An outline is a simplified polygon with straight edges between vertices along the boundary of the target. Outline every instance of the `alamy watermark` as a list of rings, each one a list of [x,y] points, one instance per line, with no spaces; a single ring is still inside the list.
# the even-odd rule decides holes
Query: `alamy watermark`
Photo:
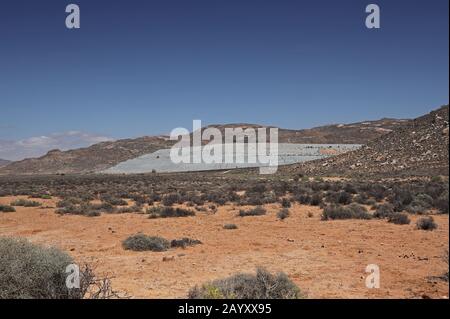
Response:
[[[80,29],[81,25],[80,24],[80,9],[79,5],[75,4],[70,4],[66,6],[65,12],[69,14],[66,16],[65,24],[68,29]],[[365,9],[365,11],[368,15],[365,20],[365,24],[368,29],[380,29],[380,9],[379,5],[375,4],[368,4]]]
[[[367,288],[370,289],[379,289],[380,287],[380,269],[378,265],[374,264],[370,264],[366,266],[365,272],[370,274],[366,277],[365,283]]]
[[[254,166],[259,168],[261,174],[275,174],[278,168],[278,128],[256,127],[226,127],[221,130],[215,127],[209,127],[202,129],[201,120],[194,120],[192,134],[187,128],[177,128],[173,130],[170,135],[170,139],[178,142],[170,149],[170,159],[175,164],[204,164],[206,168],[208,164],[224,164],[224,167],[234,168]]]

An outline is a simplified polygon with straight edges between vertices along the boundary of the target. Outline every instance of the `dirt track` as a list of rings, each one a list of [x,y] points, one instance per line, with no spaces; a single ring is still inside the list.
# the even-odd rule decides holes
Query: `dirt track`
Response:
[[[267,205],[268,215],[242,218],[236,216],[239,207],[228,206],[220,207],[216,214],[198,212],[196,217],[160,219],[148,219],[146,215],[133,214],[113,215],[104,214],[100,217],[60,216],[54,213],[54,209],[28,208],[16,207],[16,213],[0,213],[0,236],[14,236],[25,237],[34,242],[58,247],[72,255],[77,261],[94,263],[99,274],[114,274],[113,287],[137,298],[184,298],[190,287],[211,280],[227,276],[237,272],[253,272],[257,266],[263,266],[272,271],[285,271],[310,298],[421,298],[425,296],[433,298],[449,298],[448,283],[430,277],[441,275],[449,269],[441,258],[448,247],[449,233],[448,215],[433,216],[440,228],[430,232],[415,229],[416,216],[411,216],[411,225],[392,225],[383,220],[370,220],[320,221],[320,208],[296,205],[291,210],[291,217],[279,222],[276,217],[280,205]],[[168,239],[187,237],[202,240],[202,245],[185,249],[173,249],[162,253],[124,251],[121,245],[122,240],[137,232],[162,236]],[[381,272],[381,289],[367,289],[365,285],[365,269],[368,264],[378,264]],[[221,227],[227,223],[234,223],[240,227],[236,230],[225,230]],[[45,205],[55,206],[55,200],[39,200]],[[14,198],[0,198],[0,204],[9,204]],[[175,256],[173,261],[163,261],[164,256]],[[310,211],[314,217],[307,217]]]

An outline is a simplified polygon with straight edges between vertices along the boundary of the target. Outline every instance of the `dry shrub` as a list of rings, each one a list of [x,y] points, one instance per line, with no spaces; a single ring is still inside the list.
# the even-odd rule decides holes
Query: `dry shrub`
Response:
[[[160,252],[168,250],[170,247],[170,242],[162,237],[154,236],[149,236],[142,234],[136,234],[125,239],[122,243],[123,248],[127,250],[140,251],[151,251]]]
[[[237,274],[228,278],[217,280],[204,284],[200,287],[196,286],[189,291],[188,298],[191,299],[296,299],[304,297],[300,290],[288,277],[285,273],[279,273],[274,275],[262,268],[257,268],[256,275],[250,274]]]

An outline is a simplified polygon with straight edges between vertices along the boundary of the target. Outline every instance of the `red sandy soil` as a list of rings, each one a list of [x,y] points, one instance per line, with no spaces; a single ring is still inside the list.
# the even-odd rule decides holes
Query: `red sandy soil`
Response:
[[[87,262],[94,264],[98,274],[112,274],[113,288],[136,298],[184,298],[192,286],[240,272],[254,272],[257,266],[262,266],[271,271],[284,271],[311,298],[449,298],[449,284],[437,278],[449,270],[442,257],[449,244],[449,224],[448,215],[433,216],[439,227],[434,231],[415,230],[415,223],[419,216],[411,216],[411,225],[394,225],[382,220],[362,220],[320,221],[320,208],[296,205],[290,209],[292,215],[284,221],[277,220],[276,215],[280,208],[279,204],[267,205],[268,215],[242,218],[236,216],[240,207],[228,206],[219,207],[217,213],[199,213],[194,217],[159,219],[149,219],[143,214],[103,215],[99,217],[60,216],[51,208],[30,208],[16,207],[16,213],[0,213],[0,236],[24,237],[35,243],[55,246],[69,253],[80,263]],[[174,249],[164,252],[141,252],[125,251],[121,245],[122,240],[138,232],[172,239],[186,237],[202,240],[203,244],[185,249]],[[368,289],[365,285],[365,269],[368,264],[377,264],[380,268],[382,286],[378,289]],[[229,223],[238,225],[238,230],[223,230],[223,225]],[[8,204],[17,197],[0,198],[0,204]],[[39,200],[46,206],[55,206],[56,200]],[[169,261],[163,261],[163,257],[175,257]]]

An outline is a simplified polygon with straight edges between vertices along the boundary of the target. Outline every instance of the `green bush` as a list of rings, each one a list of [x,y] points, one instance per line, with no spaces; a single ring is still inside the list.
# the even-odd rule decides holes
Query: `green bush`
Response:
[[[123,248],[127,250],[140,251],[151,251],[160,252],[168,250],[170,247],[170,242],[162,237],[153,236],[149,236],[142,234],[136,234],[125,239],[122,243]]]
[[[304,297],[299,288],[290,280],[286,274],[280,273],[274,275],[261,268],[257,268],[256,275],[250,274],[237,274],[228,278],[219,280],[204,284],[200,287],[196,286],[189,291],[188,298],[191,299],[296,299]]]
[[[0,212],[8,213],[9,212],[16,212],[16,209],[13,207],[9,205],[1,205],[0,203]]]
[[[258,206],[254,208],[249,210],[240,210],[238,216],[242,217],[253,216],[258,216],[265,215],[266,213],[266,208],[265,210],[262,206]]]
[[[421,218],[416,222],[417,229],[432,231],[438,227],[434,220],[431,216],[427,217]]]
[[[56,299],[81,298],[80,292],[76,290],[69,290],[66,286],[65,282],[67,275],[65,272],[67,266],[73,263],[72,257],[54,248],[46,248],[32,244],[24,240],[9,238],[0,238],[0,299]]]

